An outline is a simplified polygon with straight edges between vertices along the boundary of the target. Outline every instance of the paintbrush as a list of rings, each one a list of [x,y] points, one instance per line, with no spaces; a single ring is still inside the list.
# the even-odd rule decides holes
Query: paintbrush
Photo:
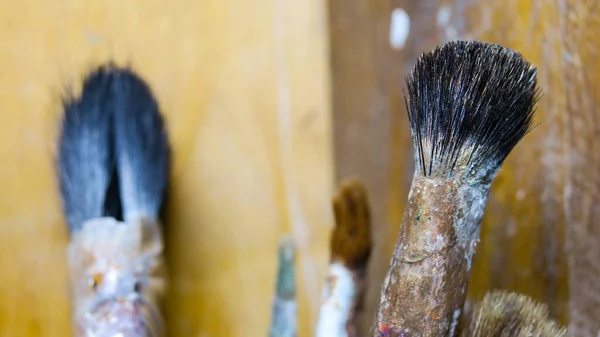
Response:
[[[331,260],[322,296],[322,300],[316,332],[317,337],[359,336],[358,319],[362,310],[366,281],[366,269],[370,254],[372,243],[370,213],[365,186],[358,180],[349,180],[342,184],[333,200],[335,223],[331,238]]]
[[[561,327],[549,317],[549,311],[545,304],[539,303],[526,296],[514,293],[509,293],[502,291],[493,291],[486,294],[482,302],[476,308],[471,318],[469,333],[466,335],[474,337],[527,337],[531,336],[546,337],[562,337],[566,336],[566,329]]]
[[[273,304],[272,315],[272,321],[269,333],[269,337],[295,337],[297,334],[297,308],[296,291],[295,268],[295,248],[291,236],[285,236],[280,241],[278,252],[278,269],[276,291],[276,296]]]
[[[388,272],[382,288],[379,309],[376,317],[375,336],[455,336],[466,293],[472,260],[479,238],[479,230],[490,185],[508,154],[531,128],[534,109],[538,96],[536,69],[516,52],[497,45],[474,41],[460,41],[447,43],[420,57],[407,80],[408,95],[407,108],[414,149],[415,171],[402,224]]]
[[[158,336],[163,334],[162,318],[158,310],[158,303],[164,287],[162,253],[162,235],[158,220],[158,215],[167,178],[168,164],[168,144],[157,105],[146,84],[130,70],[117,68],[111,64],[94,70],[85,79],[80,97],[69,96],[65,99],[58,158],[61,194],[71,237],[68,254],[72,293],[75,336]],[[126,222],[118,222],[122,210]]]

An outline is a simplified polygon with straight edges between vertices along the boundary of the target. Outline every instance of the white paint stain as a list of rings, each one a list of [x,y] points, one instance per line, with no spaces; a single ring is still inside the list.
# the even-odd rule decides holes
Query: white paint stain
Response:
[[[97,35],[93,33],[90,32],[86,33],[86,38],[89,43],[93,45],[97,45],[98,44],[100,39],[99,39],[98,35]]]
[[[520,201],[524,200],[524,199],[526,195],[526,191],[523,189],[519,189],[517,192],[516,197],[518,201]]]
[[[451,13],[451,9],[447,6],[443,6],[439,8],[437,15],[437,25],[440,27],[445,27],[450,21]]]
[[[454,335],[454,331],[455,332],[459,322],[459,318],[461,313],[461,309],[458,309],[454,311],[453,316],[450,333],[449,335],[452,336]]]
[[[390,32],[389,36],[390,44],[393,49],[398,50],[402,49],[409,35],[410,29],[410,17],[402,8],[397,8],[392,11],[391,16]]]
[[[334,263],[330,265],[326,284],[323,291],[322,298],[323,302],[320,310],[316,333],[316,337],[347,337],[346,325],[357,293],[357,288],[350,270],[340,263]]]

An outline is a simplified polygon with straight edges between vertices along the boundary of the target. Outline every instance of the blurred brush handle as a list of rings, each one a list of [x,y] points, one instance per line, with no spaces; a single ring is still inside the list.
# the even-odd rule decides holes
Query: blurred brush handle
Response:
[[[141,218],[129,223],[119,222],[112,218],[97,218],[85,222],[80,231],[74,233],[68,249],[69,265],[72,295],[75,336],[88,337],[121,337],[164,336],[162,317],[158,308],[158,303],[165,288],[164,265],[162,257],[163,243],[161,228],[157,221]]]
[[[469,185],[443,179],[426,178],[417,173],[413,180],[400,232],[381,294],[381,298],[374,329],[376,336],[456,336],[460,314],[465,300],[472,259],[478,241],[480,225],[489,185]]]
[[[280,241],[278,252],[278,269],[276,294],[272,310],[272,320],[269,335],[271,337],[297,337],[297,305],[296,294],[297,286],[296,281],[295,260],[296,250],[291,236],[285,236]]]
[[[358,302],[363,292],[364,276],[364,271],[352,270],[340,262],[334,262],[330,264],[328,273],[322,295],[322,301],[319,314],[315,336],[318,337],[354,337],[358,336],[358,325],[356,312]]]

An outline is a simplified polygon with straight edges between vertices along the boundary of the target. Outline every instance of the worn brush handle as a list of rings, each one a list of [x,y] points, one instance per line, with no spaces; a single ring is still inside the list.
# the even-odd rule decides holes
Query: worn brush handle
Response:
[[[134,337],[151,336],[155,337],[163,335],[162,318],[158,309],[158,302],[164,290],[162,251],[162,236],[158,222],[141,220],[133,223],[122,223],[110,218],[100,218],[90,220],[83,224],[81,230],[74,234],[68,251],[72,293],[74,326],[75,336],[87,337],[106,336],[123,336]]]
[[[356,317],[353,311],[356,311],[357,303],[361,291],[359,282],[361,275],[345,266],[342,263],[336,262],[330,265],[322,295],[322,301],[320,309],[315,337],[357,337],[357,326]]]
[[[478,230],[485,201],[485,193],[481,196],[484,200],[468,200],[480,194],[463,190],[455,182],[441,179],[432,179],[416,176],[413,182],[401,229],[392,258],[389,270],[382,289],[380,305],[376,319],[375,336],[454,336],[465,298],[471,260],[478,238]]]
[[[272,310],[272,321],[269,333],[269,337],[297,337],[297,316],[296,283],[295,256],[296,252],[291,235],[281,239],[278,252],[278,270],[276,294]]]

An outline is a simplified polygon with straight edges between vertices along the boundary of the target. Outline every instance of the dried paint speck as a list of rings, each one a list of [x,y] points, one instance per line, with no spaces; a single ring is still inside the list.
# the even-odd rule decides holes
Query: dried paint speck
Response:
[[[390,33],[389,38],[391,47],[396,50],[402,49],[409,35],[410,29],[410,17],[402,8],[397,8],[392,11],[391,16]]]

